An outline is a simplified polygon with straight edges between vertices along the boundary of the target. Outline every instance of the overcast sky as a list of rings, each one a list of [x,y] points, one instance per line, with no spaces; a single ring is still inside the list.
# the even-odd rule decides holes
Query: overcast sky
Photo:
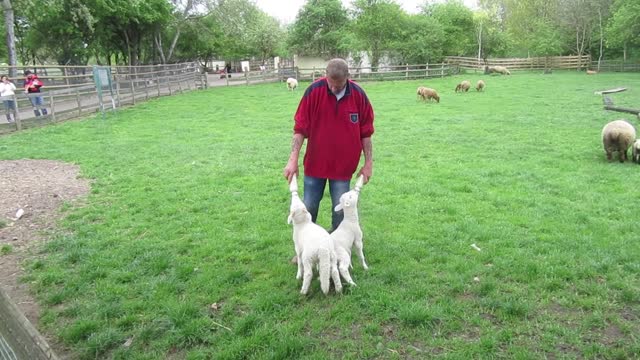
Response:
[[[301,7],[305,4],[305,0],[255,0],[257,5],[268,14],[276,18],[285,23],[292,23]],[[406,12],[411,13],[418,13],[418,6],[422,5],[426,0],[396,0],[396,3],[399,3]],[[476,0],[464,0],[464,3],[468,6],[474,8],[478,2]],[[352,0],[341,0],[346,7],[350,7]]]

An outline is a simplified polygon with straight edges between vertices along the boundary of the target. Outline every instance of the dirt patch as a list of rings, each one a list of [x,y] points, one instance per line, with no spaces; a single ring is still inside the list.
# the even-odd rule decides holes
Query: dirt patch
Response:
[[[28,284],[21,283],[20,279],[24,273],[23,261],[31,256],[33,250],[46,239],[46,234],[50,234],[61,216],[60,207],[64,202],[73,202],[88,193],[90,186],[87,180],[79,178],[79,168],[74,165],[48,160],[15,160],[13,161],[0,161],[0,285],[18,307],[37,328],[39,317],[39,308],[29,292]],[[17,212],[21,209],[25,212],[20,218],[16,219]],[[58,352],[54,343],[50,345]]]

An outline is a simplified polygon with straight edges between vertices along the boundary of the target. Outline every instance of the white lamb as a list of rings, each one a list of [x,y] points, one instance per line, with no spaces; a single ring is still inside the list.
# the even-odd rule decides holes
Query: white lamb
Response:
[[[290,210],[288,221],[290,225],[293,221],[293,237],[295,249],[298,260],[298,269],[296,277],[298,280],[303,279],[303,284],[301,290],[301,294],[307,295],[313,275],[314,264],[318,268],[322,292],[326,295],[329,291],[330,285],[330,280],[333,279],[336,293],[341,292],[342,286],[337,268],[337,260],[332,239],[327,231],[318,225],[312,222],[311,215],[297,193],[297,179],[294,174],[290,184],[290,191],[292,195]]]
[[[366,271],[368,267],[366,264],[363,252],[363,234],[359,224],[359,218],[357,208],[359,194],[364,182],[362,174],[358,179],[354,188],[340,197],[340,203],[335,207],[334,211],[344,210],[344,218],[336,230],[330,234],[333,239],[337,257],[338,269],[343,278],[351,285],[356,286],[350,275],[349,270],[351,266],[351,248],[355,245],[357,255],[361,261],[363,267]]]
[[[292,77],[288,78],[287,78],[286,82],[287,84],[287,88],[291,91],[293,91],[298,85],[298,81],[294,78],[290,78]]]

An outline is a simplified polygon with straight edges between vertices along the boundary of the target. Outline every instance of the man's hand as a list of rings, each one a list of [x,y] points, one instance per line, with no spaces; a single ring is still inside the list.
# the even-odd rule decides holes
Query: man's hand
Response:
[[[297,161],[295,161],[289,160],[283,171],[283,174],[288,183],[290,183],[293,175],[299,176],[298,175],[298,166]]]
[[[362,167],[358,173],[358,176],[363,175],[364,184],[368,183],[372,175],[373,170],[372,169],[373,167],[372,162],[365,162],[364,166]]]

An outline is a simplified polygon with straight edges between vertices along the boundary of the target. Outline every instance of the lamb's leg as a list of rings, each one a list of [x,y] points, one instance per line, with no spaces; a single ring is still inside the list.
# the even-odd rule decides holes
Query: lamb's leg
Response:
[[[337,268],[337,263],[335,255],[333,257],[332,255],[331,266],[331,277],[334,283],[334,286],[336,293],[341,293],[342,289],[342,283],[341,285],[340,275]],[[355,283],[351,284],[355,286]]]
[[[346,282],[352,286],[356,286],[355,282],[352,279],[349,272],[349,261],[345,261],[345,259],[340,259],[342,260],[338,262],[338,266],[339,274],[344,278]]]
[[[301,294],[306,295],[308,292],[311,282],[313,276],[313,272],[312,265],[310,259],[303,260],[299,258],[299,262],[304,262],[303,266],[304,270],[303,269],[304,274],[303,275],[303,284],[301,290]]]
[[[361,233],[356,234],[356,235],[354,243],[356,250],[357,255],[361,262],[364,269],[368,271],[368,267],[365,261],[365,258],[363,252],[363,242],[362,237],[363,239],[362,233]]]

